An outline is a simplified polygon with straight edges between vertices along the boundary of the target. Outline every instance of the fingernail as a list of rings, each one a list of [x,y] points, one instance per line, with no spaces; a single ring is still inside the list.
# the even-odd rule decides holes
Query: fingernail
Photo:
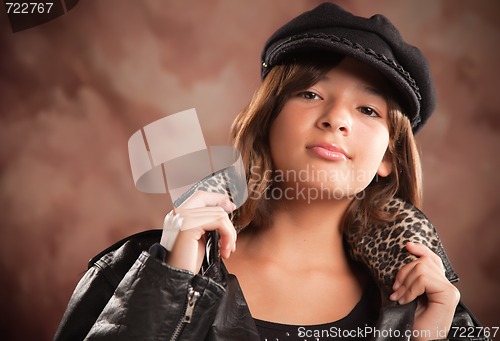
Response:
[[[394,292],[390,295],[389,299],[390,297],[390,300],[395,301],[397,300],[397,294],[398,293]]]

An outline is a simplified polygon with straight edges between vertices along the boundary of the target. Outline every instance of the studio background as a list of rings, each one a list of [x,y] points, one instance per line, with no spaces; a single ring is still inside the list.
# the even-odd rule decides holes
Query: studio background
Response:
[[[164,215],[172,208],[166,196],[140,193],[134,188],[128,158],[127,141],[132,134],[145,125],[167,115],[193,107],[197,109],[201,125],[208,145],[228,144],[230,125],[235,116],[247,103],[260,82],[260,51],[267,37],[277,28],[296,15],[317,5],[319,1],[289,0],[272,1],[192,0],[102,1],[82,0],[75,8],[60,18],[28,30],[12,34],[3,7],[0,17],[0,334],[4,340],[51,340],[74,288],[86,269],[87,261],[102,249],[125,236],[144,230],[161,227]],[[381,12],[393,21],[407,41],[421,48],[430,61],[437,88],[438,106],[428,123],[417,135],[424,168],[424,211],[437,227],[451,261],[461,280],[458,285],[463,299],[485,326],[500,326],[500,263],[498,214],[500,210],[499,148],[500,144],[500,69],[500,2],[492,0],[345,1],[335,1],[361,17]]]

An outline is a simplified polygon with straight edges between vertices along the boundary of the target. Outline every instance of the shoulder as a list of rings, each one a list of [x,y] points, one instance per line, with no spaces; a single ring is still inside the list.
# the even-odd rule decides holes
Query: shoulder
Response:
[[[160,241],[162,230],[160,229],[156,229],[154,230],[149,230],[137,233],[126,237],[116,242],[100,252],[89,260],[88,268],[92,267],[100,261],[104,261],[107,263],[106,259],[118,259],[123,260],[131,258],[134,262],[142,251],[147,251],[154,244]]]

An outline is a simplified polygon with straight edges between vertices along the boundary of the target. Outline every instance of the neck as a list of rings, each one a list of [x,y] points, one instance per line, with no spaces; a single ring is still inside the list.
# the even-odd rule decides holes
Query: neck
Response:
[[[303,265],[304,267],[325,266],[334,267],[342,270],[348,266],[343,245],[341,229],[341,222],[351,201],[345,200],[318,200],[307,202],[296,200],[284,200],[273,203],[273,217],[271,225],[263,228],[250,239],[248,244],[252,249],[252,253],[283,264],[291,264],[295,267]]]

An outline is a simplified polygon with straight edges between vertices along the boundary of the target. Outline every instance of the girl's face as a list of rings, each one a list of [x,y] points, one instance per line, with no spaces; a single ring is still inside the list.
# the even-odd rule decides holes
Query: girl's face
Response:
[[[287,199],[292,193],[308,199],[346,198],[351,197],[366,188],[376,174],[386,177],[392,171],[389,157],[385,156],[389,141],[388,104],[384,95],[387,91],[387,84],[383,77],[369,67],[350,58],[344,58],[319,81],[309,88],[292,94],[272,124],[270,130],[270,147],[275,173],[274,183],[284,191],[289,190]],[[307,187],[306,192],[296,189]]]

